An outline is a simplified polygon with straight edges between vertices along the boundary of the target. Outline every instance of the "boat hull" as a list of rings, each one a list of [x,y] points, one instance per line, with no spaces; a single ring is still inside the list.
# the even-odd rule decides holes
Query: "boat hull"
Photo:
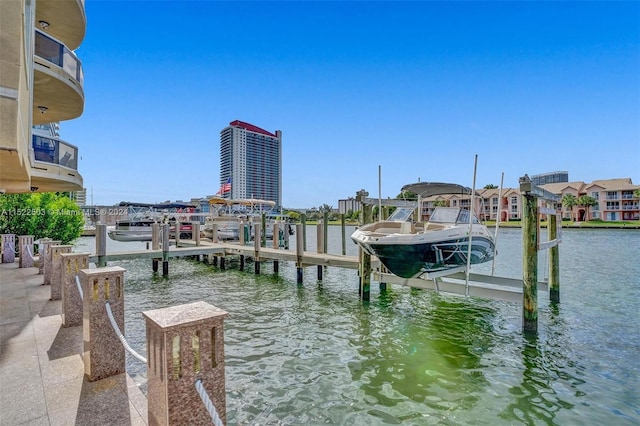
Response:
[[[414,244],[390,244],[370,243],[366,251],[376,256],[385,267],[392,273],[403,278],[411,278],[426,272],[439,271],[467,265],[468,239],[465,237],[443,241]],[[473,237],[471,245],[471,259],[470,264],[479,264],[493,259],[494,245],[490,239],[482,237]]]

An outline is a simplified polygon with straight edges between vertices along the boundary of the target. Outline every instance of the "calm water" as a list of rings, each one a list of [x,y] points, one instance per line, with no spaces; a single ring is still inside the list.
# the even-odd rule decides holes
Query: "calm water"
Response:
[[[295,264],[280,264],[280,277],[272,276],[270,263],[263,264],[261,276],[231,270],[222,272],[210,266],[186,260],[171,261],[169,278],[152,274],[150,261],[113,262],[126,268],[125,315],[127,339],[135,349],[145,354],[143,311],[202,299],[231,313],[225,322],[227,409],[229,424],[338,424],[342,425],[427,424],[593,424],[640,425],[640,328],[638,324],[640,293],[640,230],[564,230],[560,253],[561,275],[561,304],[551,307],[546,293],[539,293],[539,335],[535,338],[526,338],[521,331],[521,304],[460,297],[393,286],[385,293],[379,293],[377,283],[373,283],[370,303],[359,302],[356,271],[327,268],[322,284],[315,280],[316,267],[306,268],[304,285],[295,284]],[[500,230],[496,275],[521,278],[521,230]],[[146,367],[127,354],[128,374],[145,389]],[[330,227],[330,253],[341,253],[340,227]],[[110,243],[108,250],[143,249],[144,243]],[[78,249],[94,251],[94,239],[85,237],[78,242]],[[315,248],[315,227],[309,227],[307,248]],[[491,263],[476,266],[473,272],[490,273]],[[348,254],[356,254],[355,244],[347,241]],[[539,254],[540,263],[546,265],[546,254]],[[541,265],[540,279],[546,275]]]

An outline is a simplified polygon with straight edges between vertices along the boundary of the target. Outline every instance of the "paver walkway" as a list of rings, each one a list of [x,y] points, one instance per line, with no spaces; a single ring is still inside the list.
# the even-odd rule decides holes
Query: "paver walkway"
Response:
[[[82,356],[82,326],[62,328],[61,301],[50,301],[50,286],[43,286],[43,275],[38,275],[38,268],[19,269],[16,263],[0,264],[0,426],[27,425],[147,425],[147,399],[134,382],[125,374],[94,382],[88,382],[85,377]]]

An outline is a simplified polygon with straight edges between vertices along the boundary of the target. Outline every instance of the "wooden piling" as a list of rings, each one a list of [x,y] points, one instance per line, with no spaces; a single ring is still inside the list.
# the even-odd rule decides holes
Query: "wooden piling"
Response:
[[[261,213],[261,221],[260,234],[259,232],[261,243],[261,247],[266,247],[266,217],[265,213]],[[256,240],[258,235],[258,230],[256,230]]]
[[[169,272],[168,262],[169,260],[169,240],[170,224],[163,224],[162,227],[162,272],[163,276],[167,276]]]
[[[297,284],[303,284],[303,266],[302,261],[304,253],[304,234],[304,224],[297,224],[296,227],[296,268]]]
[[[551,302],[560,302],[560,289],[559,266],[559,246],[555,245],[549,249],[549,294]],[[562,219],[554,214],[549,216],[549,225],[548,230],[549,240],[553,240],[558,238],[558,226]]]
[[[523,249],[523,331],[526,333],[537,333],[538,318],[537,299],[537,279],[538,257],[538,225],[537,196],[524,193],[522,197],[523,214],[522,227]]]
[[[318,223],[316,227],[317,235],[316,242],[317,240],[317,254],[321,254],[325,253],[325,228],[324,223]],[[317,280],[322,282],[323,276],[323,265],[317,265]]]
[[[259,238],[256,238],[261,234],[262,226],[260,223],[256,223],[255,226],[254,249],[254,272],[256,275],[260,274],[260,252],[261,242]]]
[[[272,245],[274,249],[279,249],[280,243],[280,238],[279,231],[280,233],[279,224],[274,222],[273,227],[273,242],[272,240],[273,245]],[[279,270],[279,263],[277,259],[274,259],[273,264],[273,270],[274,274],[278,274]]]
[[[344,213],[340,215],[341,223],[341,228],[342,256],[346,255],[346,236],[345,219],[345,215]]]
[[[105,259],[106,252],[107,224],[98,223],[96,226],[96,253],[98,257],[97,267],[107,267],[106,257]]]
[[[359,247],[359,255],[361,260],[360,265],[360,296],[363,301],[370,301],[371,266],[371,256],[363,251]],[[363,224],[371,223],[373,219],[372,214],[372,206],[367,204],[362,204]]]
[[[306,214],[304,213],[301,214],[302,232],[302,247],[303,251],[306,251],[306,240],[307,242],[306,233]]]

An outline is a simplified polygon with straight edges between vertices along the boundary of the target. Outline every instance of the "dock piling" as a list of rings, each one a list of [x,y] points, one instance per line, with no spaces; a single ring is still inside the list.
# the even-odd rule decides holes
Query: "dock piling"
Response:
[[[302,261],[304,253],[304,224],[297,224],[296,227],[296,270],[297,284],[303,284],[303,265]]]

